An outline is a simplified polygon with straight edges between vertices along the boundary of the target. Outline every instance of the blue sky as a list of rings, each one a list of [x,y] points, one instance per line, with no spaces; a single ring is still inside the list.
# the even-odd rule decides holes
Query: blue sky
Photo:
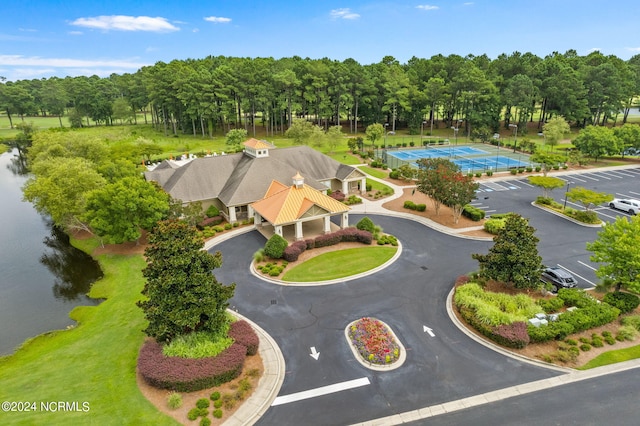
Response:
[[[640,52],[640,0],[601,2],[593,0],[496,0],[362,1],[282,0],[266,1],[148,0],[132,1],[25,0],[4,2],[0,9],[0,75],[11,81],[56,76],[98,75],[104,77],[112,73],[132,73],[143,66],[175,59],[201,58],[211,55],[278,58],[294,56],[342,60],[352,58],[363,64],[377,63],[387,54],[404,63],[414,56],[424,58],[439,54],[477,55],[486,54],[493,59],[502,53],[530,52],[543,57],[555,51],[562,52],[574,48],[581,56],[594,50],[626,60]]]

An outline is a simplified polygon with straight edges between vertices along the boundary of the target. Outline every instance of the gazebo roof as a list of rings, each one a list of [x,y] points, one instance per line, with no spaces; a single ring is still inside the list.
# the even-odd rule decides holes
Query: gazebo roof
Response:
[[[287,186],[278,181],[274,180],[267,191],[264,198],[252,204],[253,209],[274,226],[294,223],[300,219],[315,206],[323,212],[331,214],[336,214],[349,211],[349,207],[342,203],[328,196],[324,193],[305,184],[298,186]]]

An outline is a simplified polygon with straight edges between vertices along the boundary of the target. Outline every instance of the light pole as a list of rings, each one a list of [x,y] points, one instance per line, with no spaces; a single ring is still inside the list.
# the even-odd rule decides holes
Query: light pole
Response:
[[[570,184],[574,182],[568,182],[567,183],[565,194],[564,201],[563,211],[566,210],[567,198],[567,196]]]
[[[509,127],[515,129],[514,144],[514,148],[513,152],[515,153],[516,152],[517,140],[517,134],[518,128],[517,124],[509,124]]]
[[[457,140],[458,130],[460,130],[456,127],[453,127],[452,125],[451,129],[455,131],[454,132],[455,145],[457,145]]]
[[[390,123],[385,123],[384,126],[384,133],[385,133],[384,137],[384,141],[385,149],[387,148],[387,128],[389,124]]]
[[[421,147],[423,144],[423,134],[424,124],[426,124],[426,120],[423,120],[421,124],[421,132],[420,137],[421,135],[420,142]]]

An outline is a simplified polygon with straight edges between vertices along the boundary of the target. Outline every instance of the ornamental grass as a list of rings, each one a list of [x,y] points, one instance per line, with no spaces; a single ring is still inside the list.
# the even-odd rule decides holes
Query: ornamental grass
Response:
[[[365,360],[373,364],[385,365],[390,364],[398,360],[400,353],[400,349],[391,332],[386,325],[376,319],[365,317],[352,324],[349,328],[349,336],[352,343],[363,358]]]

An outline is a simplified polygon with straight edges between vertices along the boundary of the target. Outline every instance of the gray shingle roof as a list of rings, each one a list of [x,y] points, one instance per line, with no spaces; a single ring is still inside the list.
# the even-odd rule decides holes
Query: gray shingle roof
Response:
[[[242,153],[214,157],[198,158],[176,169],[162,164],[153,171],[144,173],[147,180],[157,181],[172,197],[187,202],[218,198],[228,206],[243,205],[262,199],[273,179],[288,185],[298,170],[304,176],[306,184],[317,189],[327,188],[320,182],[334,178],[343,179],[353,172],[353,167],[344,165],[306,146],[298,146],[278,149],[270,149],[268,157],[254,158]]]

